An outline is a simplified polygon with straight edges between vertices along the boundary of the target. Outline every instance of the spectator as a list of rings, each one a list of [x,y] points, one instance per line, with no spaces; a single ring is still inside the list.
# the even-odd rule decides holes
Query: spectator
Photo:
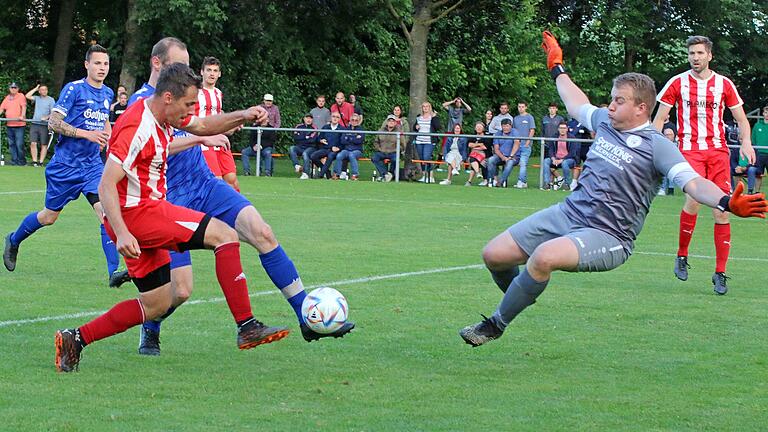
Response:
[[[410,131],[410,126],[407,118],[402,116],[402,109],[400,105],[395,105],[392,110],[392,114],[395,118],[396,124],[394,125],[402,131]],[[389,117],[388,117],[382,122],[381,129],[385,127]],[[401,143],[404,147],[405,143]]]
[[[127,101],[128,103],[128,97],[127,93],[118,93],[118,99],[116,103],[112,104],[112,108],[110,114],[110,122],[114,122],[124,113],[128,106]]]
[[[558,137],[559,133],[559,125],[565,122],[565,120],[562,116],[558,115],[558,107],[556,103],[553,102],[548,105],[548,114],[542,118],[542,136],[548,138],[553,138]]]
[[[295,127],[297,129],[307,129],[307,131],[293,131],[294,145],[289,148],[289,156],[293,162],[296,173],[302,173],[299,179],[309,179],[309,173],[311,173],[311,155],[317,148],[317,132],[313,125],[313,118],[311,114],[306,114],[302,120],[304,121]],[[298,155],[302,156],[302,164],[299,164]]]
[[[354,114],[354,106],[345,100],[345,96],[343,92],[338,92],[335,97],[335,102],[330,109],[331,113],[338,113],[340,116],[339,124],[343,127],[347,126],[351,118],[352,114]]]
[[[492,135],[490,132],[490,126],[494,116],[494,113],[492,109],[489,109],[485,112],[484,117],[484,130],[485,130],[487,134],[491,134]]]
[[[397,135],[389,134],[376,135],[374,142],[374,152],[372,161],[379,175],[376,180],[390,182],[394,176],[394,171],[397,167],[396,163],[397,141]],[[390,114],[386,119],[379,131],[392,132],[402,132],[401,127],[397,125],[398,117],[394,114]],[[389,168],[384,163],[385,159],[389,159]]]
[[[501,131],[494,135],[493,146],[493,155],[487,160],[488,180],[487,186],[492,187],[506,187],[507,180],[513,168],[519,161],[514,156],[519,148],[520,144],[519,139],[514,139],[510,138],[520,134],[513,128],[513,121],[508,118],[504,118],[501,122]],[[504,168],[500,178],[496,178],[497,166],[500,162],[504,164]]]
[[[127,96],[127,91],[125,86],[124,85],[120,85],[117,87],[117,91],[113,94],[119,95],[118,96],[124,92]],[[113,102],[110,106],[110,111],[113,111],[115,107],[119,102],[119,99]]]
[[[464,115],[470,113],[472,109],[461,97],[457,97],[452,100],[444,102],[442,105],[448,112],[448,123],[446,127],[447,132],[452,132],[455,124],[463,124]]]
[[[360,103],[357,99],[355,94],[350,93],[349,97],[349,101],[350,103],[353,107],[353,112],[358,115],[361,116],[361,120],[362,122],[363,111]],[[350,119],[351,121],[351,116]]]
[[[514,116],[513,124],[513,128],[517,130],[521,137],[527,136],[532,137],[535,133],[535,120],[533,116],[527,112],[527,102],[522,101],[517,104],[518,116]],[[519,162],[519,173],[518,180],[514,187],[520,189],[524,189],[528,187],[527,182],[527,164],[532,151],[532,140],[523,140],[519,148],[516,158]]]
[[[471,186],[475,176],[484,178],[480,186],[486,186],[487,182],[486,159],[489,157],[488,152],[493,146],[493,142],[492,138],[482,138],[477,137],[468,139],[468,147],[470,151],[468,158],[471,170],[468,180],[464,186]],[[488,136],[486,131],[484,122],[480,121],[475,124],[475,135],[483,135]]]
[[[756,163],[748,168],[747,172],[748,180],[748,190],[753,192],[759,190],[757,186],[757,178],[763,176],[768,165],[768,148],[756,148]],[[768,105],[762,109],[763,118],[758,121],[752,130],[751,140],[754,146],[759,147],[768,147]]]
[[[11,119],[17,119],[7,121],[7,131],[9,146],[12,157],[12,165],[22,166],[26,165],[26,159],[24,149],[24,132],[26,123],[24,120],[26,116],[26,98],[19,94],[19,86],[13,81],[9,86],[9,94],[5,97],[0,105],[0,118],[4,112],[5,117]]]
[[[280,111],[278,106],[274,104],[274,96],[268,93],[263,96],[263,103],[259,105],[267,111],[269,119],[269,123],[272,127],[277,128],[281,128],[281,120]]]
[[[348,161],[351,172],[351,180],[357,181],[359,176],[359,166],[358,159],[362,156],[364,139],[364,135],[358,132],[362,129],[360,125],[362,117],[356,113],[351,117],[349,130],[353,132],[341,134],[341,143],[342,149],[337,156],[333,179],[339,178],[346,179],[346,172],[342,171],[342,165],[344,161]]]
[[[550,188],[557,190],[561,188],[564,190],[570,190],[571,169],[575,166],[579,149],[577,143],[568,140],[568,127],[566,122],[561,122],[558,126],[558,130],[557,141],[547,141],[548,152],[549,156],[544,160],[544,181],[543,190],[549,190]],[[555,173],[558,168],[562,168],[563,177],[558,176],[553,185],[551,177]]]
[[[440,182],[441,185],[450,185],[452,182],[452,176],[458,174],[463,163],[467,158],[467,138],[463,137],[448,137],[442,149],[443,155],[443,159],[448,166],[447,169],[448,174],[446,179]],[[456,135],[462,134],[462,127],[460,123],[454,125],[452,133]]]
[[[663,177],[658,190],[657,195],[662,196],[667,195],[667,191],[670,183],[668,178],[665,174]],[[662,130],[662,134],[669,140],[675,144],[675,133],[673,129],[667,127]],[[580,154],[584,151],[580,149],[579,156],[576,161],[578,166],[580,159]],[[571,189],[574,190],[574,184],[575,180],[571,182]],[[583,149],[585,143],[580,143]]]
[[[568,136],[572,138],[583,139],[592,139],[594,135],[587,127],[581,124],[578,120],[572,118],[567,122],[568,128]],[[580,166],[587,159],[587,155],[592,143],[590,142],[579,142],[579,154],[576,160],[576,166]],[[574,177],[570,185],[571,190],[575,189],[578,182],[578,178],[580,174],[580,170],[574,170]]]
[[[260,144],[259,146],[258,130],[251,130],[249,145],[242,150],[241,155],[241,159],[245,176],[251,176],[250,165],[250,157],[255,157],[259,151],[264,176],[271,177],[273,173],[273,150],[277,137],[276,131],[272,130],[262,130]],[[263,127],[270,127],[268,117],[259,125]]]
[[[413,132],[430,133],[438,133],[440,126],[439,120],[434,112],[430,102],[426,101],[421,104],[421,114],[417,117],[413,127]],[[418,159],[426,161],[431,161],[435,145],[434,143],[439,141],[439,137],[434,137],[427,135],[418,135],[414,140]],[[426,174],[418,181],[430,183],[434,181],[432,170],[432,164],[429,163],[421,165],[422,171]]]
[[[501,132],[501,124],[502,120],[507,119],[512,122],[514,118],[509,112],[509,102],[503,101],[500,105],[500,114],[494,116],[488,128],[489,133],[496,135]]]
[[[341,133],[329,132],[324,131],[346,130],[346,128],[340,125],[341,115],[337,112],[332,112],[330,124],[324,126],[320,131],[318,138],[319,148],[311,154],[310,159],[314,165],[321,168],[319,173],[314,178],[330,178],[330,167],[338,154],[341,150]]]
[[[26,99],[34,103],[35,108],[30,129],[30,148],[33,162],[33,166],[42,166],[45,160],[49,143],[53,134],[48,128],[48,120],[55,101],[52,97],[48,95],[48,86],[37,83],[37,86],[25,94]],[[38,159],[38,143],[40,146],[40,151]],[[33,95],[38,91],[40,95]]]
[[[326,99],[324,95],[318,95],[316,99],[316,107],[311,110],[310,113],[313,119],[313,124],[316,129],[320,129],[321,128],[330,122],[330,116],[331,114],[329,109],[325,107]]]

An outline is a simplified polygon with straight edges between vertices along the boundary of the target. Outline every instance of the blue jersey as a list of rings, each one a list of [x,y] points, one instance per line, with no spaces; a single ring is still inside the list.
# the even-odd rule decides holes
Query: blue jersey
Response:
[[[196,196],[204,191],[203,186],[208,179],[215,177],[206,163],[200,146],[196,145],[188,149],[168,157],[166,175],[167,200],[175,204],[182,205],[187,201],[189,196]],[[145,82],[138,91],[132,95],[128,102],[129,106],[136,101],[153,96],[155,88]],[[175,129],[174,138],[189,136],[185,131]]]
[[[65,84],[59,98],[52,110],[61,113],[64,117],[63,121],[76,128],[89,131],[104,130],[105,124],[109,121],[110,107],[114,94],[112,90],[104,85],[100,88],[92,87],[85,78]],[[101,164],[100,149],[99,145],[83,138],[76,138],[60,135],[52,162],[58,163],[69,166],[77,166]]]

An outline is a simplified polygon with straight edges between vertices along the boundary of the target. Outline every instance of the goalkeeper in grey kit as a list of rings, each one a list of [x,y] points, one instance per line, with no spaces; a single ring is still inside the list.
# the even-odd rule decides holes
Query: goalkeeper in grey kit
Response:
[[[765,217],[768,206],[763,194],[744,195],[741,183],[731,196],[724,194],[718,186],[697,174],[684,158],[676,146],[652,127],[650,120],[656,101],[655,85],[651,77],[636,73],[622,74],[614,79],[609,108],[597,108],[590,103],[587,97],[572,81],[563,66],[562,51],[556,39],[548,32],[544,32],[542,46],[547,55],[547,65],[570,115],[596,133],[576,189],[564,201],[534,214],[515,224],[490,241],[483,250],[483,259],[495,282],[505,295],[491,317],[462,329],[459,333],[466,343],[475,347],[500,337],[513,319],[536,300],[546,287],[553,271],[595,272],[612,270],[625,262],[632,253],[634,242],[641,229],[659,185],[664,175],[700,203],[742,217]]]

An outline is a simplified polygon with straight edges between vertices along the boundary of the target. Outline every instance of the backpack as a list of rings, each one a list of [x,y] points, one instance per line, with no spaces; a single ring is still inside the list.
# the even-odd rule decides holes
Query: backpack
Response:
[[[416,151],[412,139],[407,142],[405,150],[403,155],[404,167],[401,171],[400,176],[400,180],[417,181],[423,176],[423,171],[420,164],[412,162],[416,157]]]

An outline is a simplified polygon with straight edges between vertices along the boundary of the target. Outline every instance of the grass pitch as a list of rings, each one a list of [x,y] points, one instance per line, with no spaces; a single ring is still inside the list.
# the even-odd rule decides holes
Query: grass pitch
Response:
[[[492,312],[502,296],[480,264],[480,252],[485,242],[512,223],[564,197],[566,193],[435,185],[298,181],[283,170],[281,178],[240,177],[242,189],[269,222],[308,286],[331,285],[346,294],[357,329],[346,338],[307,343],[301,338],[292,310],[270,283],[253,248],[241,248],[256,316],[269,324],[289,325],[293,332],[286,340],[242,352],[236,350],[234,325],[216,283],[211,252],[195,252],[195,303],[183,306],[163,325],[161,357],[148,358],[137,355],[138,329],[93,344],[84,350],[80,373],[55,374],[53,336],[56,329],[81,325],[117,302],[137,295],[134,288],[108,289],[97,222],[85,199],[70,204],[53,227],[42,229],[22,245],[15,273],[1,272],[0,276],[0,430],[124,431],[129,430],[277,430],[391,431],[416,430],[590,430],[764,430],[768,420],[767,300],[768,228],[764,220],[733,220],[733,246],[728,271],[731,291],[724,298],[713,295],[710,280],[714,267],[711,214],[702,212],[692,244],[691,277],[685,284],[672,277],[681,195],[656,199],[632,258],[616,271],[599,274],[556,274],[539,302],[521,315],[500,340],[473,350],[457,336],[458,329]],[[26,214],[43,206],[45,184],[42,169],[6,167],[0,170],[0,234],[12,231]]]

